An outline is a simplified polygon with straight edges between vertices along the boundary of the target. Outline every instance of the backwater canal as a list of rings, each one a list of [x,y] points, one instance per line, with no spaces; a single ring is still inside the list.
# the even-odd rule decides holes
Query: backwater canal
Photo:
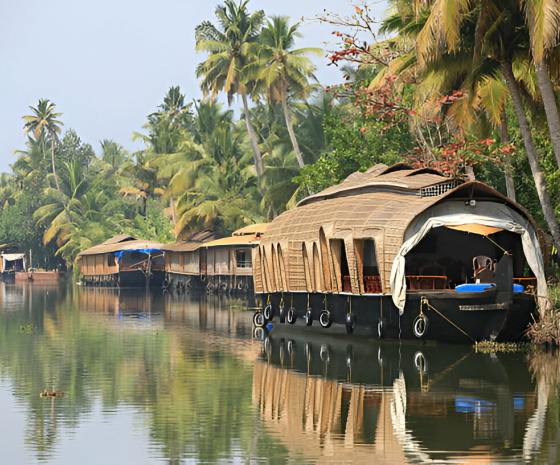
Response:
[[[382,463],[559,463],[560,363],[556,354],[478,353],[469,346],[432,344],[415,341],[380,341],[373,338],[327,334],[314,326],[311,332],[285,325],[275,327],[269,334],[252,330],[252,314],[243,301],[214,296],[166,293],[160,290],[118,289],[0,283],[0,464],[118,465],[223,463],[247,464]]]

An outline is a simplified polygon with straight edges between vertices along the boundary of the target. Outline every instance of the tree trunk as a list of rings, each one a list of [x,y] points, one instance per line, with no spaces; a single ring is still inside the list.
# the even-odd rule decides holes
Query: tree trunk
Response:
[[[558,167],[560,170],[560,117],[554,92],[546,63],[543,60],[539,62],[535,62],[535,67],[539,86],[543,100],[545,110],[552,144]]]
[[[177,235],[175,232],[175,227],[177,222],[175,205],[174,202],[173,195],[170,195],[170,204],[172,220],[174,236],[176,240],[177,239]]]
[[[55,184],[60,197],[61,201],[68,223],[72,222],[72,219],[64,198],[64,196],[60,187],[58,179],[56,172],[55,161],[55,136],[54,131],[51,135],[51,158],[52,164],[53,176],[55,180]]]
[[[299,146],[296,138],[291,119],[291,115],[288,107],[287,100],[287,92],[286,87],[284,84],[281,91],[281,102],[285,118],[286,125],[299,167],[302,168],[305,166]]]
[[[516,198],[515,187],[513,177],[513,172],[511,162],[512,160],[509,154],[504,154],[505,165],[504,170],[506,189],[507,196],[513,201],[516,202]],[[500,142],[503,144],[509,143],[508,128],[506,114],[503,110],[500,116]]]
[[[241,94],[243,103],[245,118],[246,125],[253,152],[253,157],[255,165],[257,177],[260,181],[264,172],[264,167],[262,157],[258,147],[258,145],[254,131],[252,125],[251,118],[248,106],[246,94],[244,93]]]
[[[514,76],[512,69],[511,62],[506,61],[501,63],[501,68],[509,91],[513,102],[514,107],[519,123],[527,156],[531,169],[535,183],[535,185],[542,209],[543,214],[551,233],[555,247],[560,251],[560,228],[556,219],[554,209],[547,188],[543,173],[540,166],[537,153],[527,119],[519,88]]]

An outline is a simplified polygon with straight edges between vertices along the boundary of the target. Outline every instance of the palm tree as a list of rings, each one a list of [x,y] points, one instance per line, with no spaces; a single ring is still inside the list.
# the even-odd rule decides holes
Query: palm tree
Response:
[[[520,8],[507,0],[489,0],[470,3],[463,2],[459,4],[445,0],[434,0],[431,13],[417,40],[417,55],[423,64],[431,60],[437,60],[445,53],[453,53],[459,45],[458,35],[462,21],[474,21],[475,41],[473,52],[475,66],[482,66],[483,60],[498,65],[507,86],[520,127],[527,156],[531,169],[542,210],[556,247],[560,248],[560,228],[556,219],[554,208],[550,198],[527,117],[518,81],[513,70],[514,62],[519,56],[527,53],[525,45],[529,36]]]
[[[527,24],[529,31],[531,50],[538,82],[543,101],[552,144],[558,166],[560,170],[560,118],[555,93],[552,85],[547,60],[555,61],[554,66],[558,78],[558,58],[554,56],[553,49],[558,46],[558,31],[560,27],[560,5],[557,1],[550,3],[533,0],[524,0],[519,2],[524,9]]]
[[[58,135],[61,131],[60,126],[65,124],[61,121],[56,119],[63,113],[55,113],[55,104],[46,99],[39,99],[39,103],[37,107],[28,107],[33,111],[33,115],[21,117],[25,120],[24,128],[26,136],[31,131],[36,140],[40,137],[41,133],[45,132],[49,133],[51,145],[51,158],[53,174],[57,191],[58,191],[68,221],[71,221],[71,217],[64,199],[64,196],[60,187],[58,178],[56,173],[55,158],[55,145],[58,140]]]
[[[289,26],[287,16],[273,16],[262,30],[260,36],[260,47],[258,60],[247,67],[256,71],[257,77],[267,88],[269,100],[281,103],[288,131],[298,164],[302,169],[305,164],[293,128],[292,116],[288,107],[288,92],[293,93],[303,100],[309,90],[309,79],[317,80],[313,74],[316,68],[304,54],[313,53],[320,55],[324,52],[317,48],[293,49],[295,38],[302,35],[297,31],[299,24]]]
[[[223,6],[218,6],[215,11],[220,27],[215,27],[211,22],[206,21],[197,26],[195,31],[196,45],[196,50],[210,53],[205,62],[199,64],[196,71],[197,77],[202,77],[201,90],[215,98],[220,91],[225,91],[230,105],[234,95],[239,94],[242,99],[245,121],[252,149],[257,178],[261,178],[264,170],[262,158],[252,124],[247,100],[247,96],[252,88],[252,83],[247,80],[243,71],[248,62],[252,60],[250,44],[257,41],[260,29],[264,19],[264,14],[262,10],[249,14],[246,7],[249,0],[242,1],[238,6],[232,0],[226,0]]]

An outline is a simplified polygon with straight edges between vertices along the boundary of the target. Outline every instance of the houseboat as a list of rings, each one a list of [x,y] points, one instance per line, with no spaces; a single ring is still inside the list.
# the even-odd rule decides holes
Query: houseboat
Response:
[[[165,253],[164,270],[165,268],[165,278],[162,285],[167,290],[175,289],[180,293],[188,289],[203,290],[205,287],[205,281],[201,272],[204,268],[204,264],[201,260],[200,247],[205,243],[215,240],[215,233],[211,230],[205,229],[192,235],[185,240],[171,244],[166,244],[162,246]]]
[[[192,288],[205,289],[209,292],[245,292],[253,292],[253,275],[252,250],[257,247],[261,236],[265,233],[267,224],[255,224],[243,228],[236,231],[229,237],[207,241],[196,241],[192,239],[181,243],[165,245],[164,249],[166,254],[165,265],[167,274],[166,279],[167,284],[178,289]]]
[[[326,331],[333,331],[338,327],[350,333],[356,330],[381,337],[429,339],[456,342],[470,342],[483,340],[514,341],[522,338],[536,308],[535,295],[545,297],[547,292],[541,248],[545,238],[532,218],[522,207],[483,183],[447,177],[432,169],[414,169],[404,163],[392,166],[376,165],[365,172],[352,174],[343,183],[306,198],[271,222],[254,253],[254,276],[255,290],[262,300],[262,308],[254,314],[254,325],[263,326],[273,319],[282,324],[319,325]]]
[[[15,276],[17,272],[26,272],[26,258],[25,254],[21,253],[12,253],[8,254],[2,253],[0,256],[0,281],[7,281],[11,282],[15,281]]]
[[[83,276],[82,281],[85,285],[119,286],[123,287],[132,286],[161,286],[164,278],[164,254],[161,243],[137,239],[129,235],[119,235],[80,253],[78,259],[81,272]]]

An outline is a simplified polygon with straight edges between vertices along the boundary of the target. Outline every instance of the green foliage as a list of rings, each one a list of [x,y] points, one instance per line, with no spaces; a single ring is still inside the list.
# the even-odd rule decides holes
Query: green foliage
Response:
[[[361,116],[342,110],[332,115],[326,116],[324,122],[324,130],[326,142],[330,150],[325,151],[315,164],[306,166],[301,170],[301,174],[294,179],[298,184],[307,188],[314,192],[318,192],[330,186],[341,182],[349,175],[356,171],[364,171],[375,163],[385,163],[390,165],[402,160],[405,154],[412,148],[413,141],[409,131],[403,131],[401,127],[395,126],[385,131],[381,131],[377,122],[365,120]],[[372,124],[366,128],[367,122]]]

